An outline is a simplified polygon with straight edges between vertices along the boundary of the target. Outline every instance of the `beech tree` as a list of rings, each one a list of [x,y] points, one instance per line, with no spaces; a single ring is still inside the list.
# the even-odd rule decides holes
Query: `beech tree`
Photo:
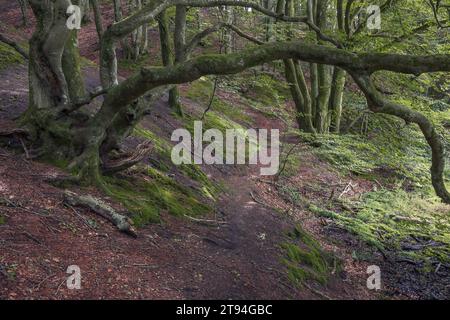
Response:
[[[434,72],[450,72],[450,55],[412,55],[381,53],[356,53],[322,30],[325,23],[319,13],[328,4],[325,0],[310,1],[306,14],[298,14],[290,0],[286,6],[284,1],[274,10],[266,3],[237,0],[142,0],[129,16],[124,18],[117,12],[115,22],[103,30],[99,10],[93,10],[98,27],[100,50],[99,72],[102,86],[93,92],[87,92],[80,69],[80,56],[77,44],[78,31],[67,29],[67,8],[73,4],[79,5],[79,1],[61,0],[28,0],[37,22],[35,31],[29,43],[29,106],[19,123],[21,128],[16,130],[25,136],[33,148],[30,152],[34,155],[69,160],[68,168],[77,174],[77,180],[102,185],[102,175],[124,169],[136,163],[147,152],[145,146],[138,148],[137,154],[118,156],[119,144],[132,130],[151,106],[151,102],[176,85],[193,81],[203,76],[233,74],[272,61],[281,60],[285,62],[287,79],[294,85],[293,95],[303,109],[299,110],[299,129],[326,132],[325,128],[330,121],[328,111],[330,103],[337,117],[345,75],[350,75],[365,95],[369,109],[374,112],[392,115],[419,126],[432,151],[431,179],[437,195],[446,203],[450,203],[450,195],[445,186],[443,175],[445,163],[444,143],[430,120],[420,113],[386,98],[374,85],[372,76],[380,71],[417,75]],[[280,23],[303,24],[316,33],[318,43],[308,43],[294,38],[287,40],[264,43],[227,23],[202,31],[188,42],[185,35],[186,22],[184,17],[186,8],[223,7],[230,8],[251,8],[253,13],[274,19]],[[163,49],[164,67],[144,67],[129,78],[122,81],[118,81],[116,48],[126,38],[158,18],[163,43],[169,41],[164,11],[176,6],[176,30],[174,35],[175,57],[171,59],[169,49]],[[202,38],[222,28],[227,28],[238,35],[258,44],[240,51],[220,54],[205,54],[191,57],[192,50]],[[352,33],[348,16],[352,13],[349,0],[345,9],[341,1],[337,1],[337,11],[338,29]],[[309,63],[312,70],[316,70],[311,88],[307,89],[300,63]],[[105,98],[99,110],[95,112],[87,112],[80,108],[102,94]],[[314,120],[311,112],[314,107],[317,111]],[[310,101],[313,97],[318,97],[313,105]],[[90,4],[95,8],[96,0]]]

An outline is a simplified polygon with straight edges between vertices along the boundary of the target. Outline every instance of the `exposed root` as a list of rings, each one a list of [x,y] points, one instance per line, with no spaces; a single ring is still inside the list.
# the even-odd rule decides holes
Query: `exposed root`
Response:
[[[0,136],[11,137],[17,136],[18,137],[27,137],[31,134],[26,130],[21,128],[14,128],[10,129],[6,128],[7,129],[0,129]]]
[[[104,174],[110,174],[125,170],[133,166],[141,161],[150,154],[153,148],[152,141],[146,141],[137,146],[135,152],[125,153],[121,155],[115,159],[110,159],[104,162],[102,168]]]
[[[81,183],[80,178],[76,176],[58,176],[54,177],[48,177],[44,178],[44,181],[56,187],[61,188],[65,188],[69,186],[78,185]]]
[[[93,197],[89,195],[86,196],[82,195],[77,195],[76,193],[66,190],[64,193],[64,200],[68,205],[75,206],[79,206],[86,207],[90,209],[101,216],[114,224],[120,231],[130,235],[137,238],[137,232],[133,226],[133,222],[127,217],[123,215],[119,214],[111,207],[99,199]]]

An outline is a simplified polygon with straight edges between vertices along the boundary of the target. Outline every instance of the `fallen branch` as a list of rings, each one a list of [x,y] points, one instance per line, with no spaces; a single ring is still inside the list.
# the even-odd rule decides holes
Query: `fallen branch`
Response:
[[[187,215],[183,215],[187,218],[195,222],[203,224],[214,224],[221,225],[219,224],[225,225],[229,223],[225,221],[213,220],[200,219],[196,218]]]
[[[324,293],[312,287],[305,283],[302,283],[302,285],[317,295],[327,300],[333,300],[333,299]]]
[[[131,220],[127,217],[117,213],[114,209],[99,199],[93,197],[89,195],[86,196],[78,195],[76,193],[66,190],[64,193],[64,201],[68,204],[72,206],[79,206],[86,207],[90,209],[101,216],[114,224],[120,231],[128,234],[134,237],[138,237],[136,231]]]
[[[276,210],[277,209],[265,203],[260,200],[257,199],[253,193],[254,192],[249,192],[250,195],[254,202],[255,202],[267,208],[272,210]]]

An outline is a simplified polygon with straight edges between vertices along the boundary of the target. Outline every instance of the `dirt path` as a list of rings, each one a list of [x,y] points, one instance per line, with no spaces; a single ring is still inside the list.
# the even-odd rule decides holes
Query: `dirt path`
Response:
[[[6,223],[0,226],[0,298],[6,299],[25,298],[48,298],[52,299],[77,298],[194,299],[289,299],[321,298],[308,290],[292,287],[280,262],[282,257],[280,243],[286,240],[286,232],[292,230],[293,220],[287,216],[254,201],[250,193],[256,197],[260,197],[255,173],[258,168],[232,171],[225,175],[216,170],[217,179],[222,179],[228,192],[217,205],[226,224],[215,226],[205,226],[185,219],[173,217],[163,213],[161,225],[149,225],[139,231],[139,238],[135,240],[119,233],[111,226],[86,210],[66,208],[62,203],[62,191],[46,183],[45,178],[58,174],[58,170],[48,165],[25,160],[22,154],[16,155],[2,148],[0,152],[0,188],[2,197],[8,200],[0,205],[0,212],[6,219]],[[2,120],[16,118],[26,105],[26,68],[19,66],[0,72],[0,80],[7,81],[13,76],[19,80],[15,91],[5,91],[1,101],[13,101],[2,105]],[[79,265],[82,271],[83,289],[78,291],[70,291],[65,287],[66,269],[69,265]],[[156,123],[159,111],[169,117],[167,105],[159,103],[159,107],[147,121]],[[257,125],[263,127],[278,126],[259,115],[255,114]],[[330,286],[328,295],[336,297],[350,297]],[[85,221],[93,221],[99,227],[94,231]],[[98,80],[91,79],[92,85]]]
[[[87,210],[67,208],[63,205],[62,191],[44,182],[47,177],[61,174],[55,167],[24,159],[22,154],[12,154],[10,150],[0,149],[0,194],[4,201],[0,203],[0,213],[6,222],[0,225],[0,299],[65,299],[69,298],[84,299],[122,298],[129,299],[315,299],[323,297],[305,288],[294,288],[287,278],[281,259],[283,254],[279,245],[286,240],[286,232],[291,231],[296,219],[261,204],[272,200],[266,187],[257,182],[256,168],[223,172],[211,170],[212,177],[223,182],[228,191],[217,204],[222,216],[218,217],[227,223],[216,226],[207,226],[185,219],[162,214],[162,225],[150,225],[139,230],[139,239],[132,239],[120,233],[109,224]],[[13,66],[0,72],[0,125],[19,116],[27,107],[27,67]],[[341,280],[337,274],[324,290],[328,296],[335,298],[372,297],[364,290],[362,278],[357,281]],[[0,31],[7,31],[6,25],[20,26],[18,7],[10,1],[0,0],[2,25]],[[68,290],[65,285],[66,270],[69,265],[78,265],[82,272],[82,290]],[[87,58],[93,58],[95,30],[91,25],[81,40],[81,50]],[[262,128],[281,128],[282,124],[254,112],[255,125]],[[146,121],[155,123],[161,120],[157,117],[170,118],[167,106],[162,102]],[[87,83],[91,89],[98,84],[98,75],[90,68],[86,68]],[[22,29],[24,39],[30,36],[32,27]],[[170,132],[167,126],[165,134]],[[98,229],[93,229],[92,222]]]

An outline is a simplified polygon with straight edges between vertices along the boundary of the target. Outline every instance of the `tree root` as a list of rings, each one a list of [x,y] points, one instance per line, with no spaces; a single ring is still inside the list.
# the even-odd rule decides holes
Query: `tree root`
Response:
[[[27,130],[20,128],[14,128],[10,129],[6,128],[8,129],[0,129],[0,136],[10,137],[17,136],[22,137],[26,137],[30,136],[30,134]]]
[[[127,217],[123,215],[119,214],[111,207],[99,199],[93,197],[89,195],[85,196],[81,195],[77,195],[76,193],[66,190],[64,193],[64,201],[68,204],[72,206],[79,206],[86,207],[90,209],[102,217],[113,223],[120,231],[137,238],[137,232],[133,226],[133,222]]]
[[[125,153],[121,155],[115,159],[110,159],[104,162],[102,166],[102,170],[104,174],[110,174],[125,170],[133,166],[141,161],[146,157],[147,157],[152,150],[153,146],[151,141],[147,141],[138,145],[135,151],[129,153]]]
[[[70,186],[79,185],[81,181],[79,177],[75,176],[67,176],[63,176],[49,177],[45,177],[43,181],[47,183],[58,188],[66,188]]]

